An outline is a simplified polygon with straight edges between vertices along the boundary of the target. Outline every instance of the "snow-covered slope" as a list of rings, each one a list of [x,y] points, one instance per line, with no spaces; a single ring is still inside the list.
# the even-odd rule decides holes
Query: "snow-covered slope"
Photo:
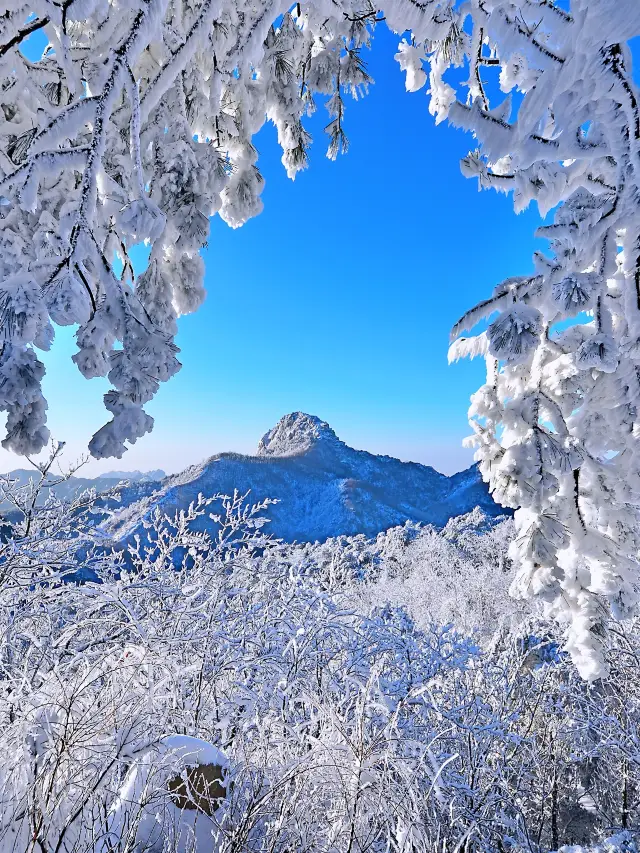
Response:
[[[297,412],[285,416],[260,440],[255,457],[224,452],[165,480],[158,490],[121,510],[109,525],[109,532],[117,539],[127,539],[140,528],[143,519],[157,506],[169,514],[184,508],[199,495],[233,494],[234,489],[251,492],[251,501],[273,498],[280,502],[269,508],[270,533],[287,541],[322,541],[329,537],[361,533],[371,536],[408,520],[444,526],[451,517],[470,511],[479,504],[489,515],[503,514],[503,510],[493,502],[475,467],[450,478],[427,466],[353,449],[340,440],[330,426],[315,416]]]

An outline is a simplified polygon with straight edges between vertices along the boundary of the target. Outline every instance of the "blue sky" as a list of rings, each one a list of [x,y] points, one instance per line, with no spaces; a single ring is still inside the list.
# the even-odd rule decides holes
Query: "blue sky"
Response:
[[[163,468],[171,473],[223,449],[252,453],[260,436],[288,411],[301,410],[323,417],[352,446],[429,464],[447,473],[466,467],[473,459],[460,443],[468,431],[466,416],[470,394],[484,381],[482,361],[447,366],[448,333],[459,314],[487,295],[502,278],[531,271],[538,213],[534,208],[516,217],[509,197],[482,191],[460,174],[459,161],[473,146],[473,138],[444,125],[434,126],[425,91],[405,93],[404,77],[393,58],[399,38],[380,26],[366,58],[375,83],[362,101],[347,101],[346,126],[351,149],[334,163],[326,159],[325,112],[321,107],[308,124],[314,136],[310,168],[291,183],[282,167],[274,127],[267,124],[256,140],[265,181],[263,214],[235,231],[215,217],[205,255],[207,300],[197,314],[180,319],[181,372],[162,388],[147,410],[156,420],[154,432],[136,443],[120,461],[90,462],[85,471],[93,474],[113,468]],[[53,350],[46,358],[48,373],[45,384],[52,435],[67,442],[70,460],[84,453],[90,436],[106,420],[102,402],[107,380],[84,381],[69,358],[75,349],[71,329],[59,329]],[[0,471],[15,467],[17,459],[0,450]]]

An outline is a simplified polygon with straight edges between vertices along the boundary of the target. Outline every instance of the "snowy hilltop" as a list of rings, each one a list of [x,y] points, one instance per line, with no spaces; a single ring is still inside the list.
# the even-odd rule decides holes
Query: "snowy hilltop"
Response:
[[[271,534],[286,541],[322,541],[330,537],[360,534],[371,536],[408,521],[443,527],[449,519],[479,507],[490,516],[502,515],[504,510],[494,503],[475,466],[449,477],[428,466],[353,449],[340,440],[328,423],[315,416],[296,411],[283,417],[260,441],[255,456],[224,452],[163,481],[160,487],[124,507],[109,524],[109,531],[116,539],[126,539],[139,530],[145,518],[157,507],[169,515],[185,508],[201,494],[207,496],[251,491],[251,500],[270,498],[278,501],[269,511]]]

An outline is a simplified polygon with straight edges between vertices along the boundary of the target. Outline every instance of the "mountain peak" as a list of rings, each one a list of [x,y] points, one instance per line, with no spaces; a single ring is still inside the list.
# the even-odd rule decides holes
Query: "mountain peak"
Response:
[[[316,416],[300,412],[293,412],[282,417],[278,423],[261,438],[257,451],[257,456],[282,457],[298,455],[305,452],[318,445],[329,445],[336,446],[342,444],[329,424],[323,421]]]
[[[476,467],[450,478],[429,467],[348,447],[325,421],[303,412],[294,412],[284,416],[260,441],[255,457],[235,453],[217,454],[205,462],[156,484],[152,494],[140,483],[128,491],[128,503],[105,523],[105,531],[121,543],[128,542],[142,530],[155,506],[170,516],[185,509],[200,496],[251,494],[251,500],[275,499],[276,503],[269,507],[269,533],[286,541],[325,541],[328,537],[360,535],[375,536],[382,531],[409,522],[444,527],[450,519],[480,506],[491,517],[503,512],[494,502]],[[211,516],[204,529],[217,531],[215,517]]]

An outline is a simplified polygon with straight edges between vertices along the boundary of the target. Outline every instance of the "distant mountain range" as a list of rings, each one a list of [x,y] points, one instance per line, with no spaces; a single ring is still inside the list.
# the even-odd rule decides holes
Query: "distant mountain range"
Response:
[[[115,479],[118,481],[126,480],[132,482],[157,482],[162,480],[167,476],[164,470],[160,469],[155,469],[150,471],[142,472],[138,470],[132,471],[110,471],[99,476],[102,478]]]
[[[277,499],[278,503],[269,507],[269,533],[286,541],[314,542],[341,535],[363,534],[370,536],[409,521],[443,527],[450,518],[469,512],[478,506],[489,516],[505,515],[505,511],[493,501],[475,466],[449,477],[428,466],[353,449],[340,440],[329,425],[315,416],[297,412],[284,416],[261,440],[254,456],[231,453],[218,454],[180,474],[168,477],[159,484],[148,483],[124,492],[122,507],[110,521],[104,531],[122,544],[141,531],[143,522],[157,506],[169,515],[185,508],[201,494],[208,496],[250,491],[250,500],[254,502],[267,498]],[[207,518],[202,522],[205,526],[214,524]]]
[[[131,471],[111,471],[93,478],[73,477],[60,481],[60,477],[52,473],[47,479],[38,501],[40,505],[46,500],[48,493],[47,483],[54,488],[56,495],[63,500],[71,500],[90,488],[100,493],[117,486],[120,482],[128,481],[132,487],[125,490],[130,500],[136,499],[141,495],[152,489],[144,488],[147,484],[154,483],[153,488],[159,488],[160,482],[167,476],[163,470],[158,469],[149,472]],[[16,469],[3,475],[17,482],[19,486],[24,486],[35,479],[37,473],[32,469]],[[0,499],[0,510],[6,510],[9,506]]]

